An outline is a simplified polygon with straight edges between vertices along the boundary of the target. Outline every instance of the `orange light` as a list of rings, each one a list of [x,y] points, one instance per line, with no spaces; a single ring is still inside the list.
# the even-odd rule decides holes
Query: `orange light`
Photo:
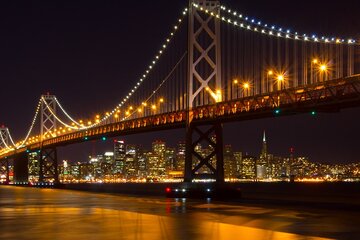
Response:
[[[320,71],[324,72],[327,71],[327,66],[324,64],[323,64],[319,67]]]

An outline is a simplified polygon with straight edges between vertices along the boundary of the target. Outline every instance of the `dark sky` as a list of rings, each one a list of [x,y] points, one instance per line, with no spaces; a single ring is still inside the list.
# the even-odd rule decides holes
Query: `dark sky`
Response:
[[[0,121],[10,128],[16,140],[23,138],[30,124],[38,100],[41,94],[48,92],[55,94],[75,118],[83,118],[112,108],[132,86],[148,64],[188,2],[184,0],[123,1],[27,1],[5,0],[0,2],[0,100],[1,104]],[[359,123],[360,109],[350,109],[340,113],[332,114],[320,114],[315,117],[305,115],[225,124],[225,142],[233,145],[235,149],[257,155],[261,147],[261,137],[263,130],[267,130],[269,151],[279,155],[287,156],[289,147],[294,146],[297,154],[309,156],[311,160],[322,162],[356,162],[360,160],[359,141],[360,128]],[[241,1],[229,0],[222,3],[250,17],[294,31],[312,33],[359,38],[360,20],[358,13],[360,5],[357,1],[342,1],[337,3],[329,1],[302,1],[296,5],[294,1]],[[112,148],[111,141],[100,143],[86,143],[60,149],[60,159],[84,160],[89,153],[95,153]],[[150,134],[145,134],[123,137],[127,142],[143,144],[148,147],[154,138],[164,139],[173,145],[184,138],[184,129]]]

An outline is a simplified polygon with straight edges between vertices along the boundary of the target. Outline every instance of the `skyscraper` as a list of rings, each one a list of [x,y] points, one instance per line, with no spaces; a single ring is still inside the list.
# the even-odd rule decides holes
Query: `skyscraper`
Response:
[[[180,171],[184,171],[185,163],[185,152],[186,146],[185,142],[179,142],[177,146],[176,159],[176,170]]]
[[[134,144],[128,144],[126,147],[126,152],[124,168],[124,173],[126,178],[135,178],[137,175],[138,154],[138,146]]]
[[[262,148],[260,156],[260,158],[266,158],[267,154],[267,148],[266,135],[264,130],[263,135],[262,144]]]
[[[29,174],[29,178],[28,178],[30,182],[35,182],[39,180],[40,165],[39,162],[39,154],[36,152],[32,152],[28,154],[28,164]]]
[[[236,175],[236,163],[234,158],[234,154],[231,145],[225,145],[224,148],[224,172],[225,178],[234,178]]]
[[[112,175],[114,166],[114,153],[112,152],[105,152],[103,159],[103,161],[101,163],[102,177],[108,176]]]
[[[125,145],[124,141],[120,140],[114,140],[114,174],[118,175],[119,176],[123,174],[124,167],[125,161],[126,152]]]
[[[157,140],[152,143],[152,153],[155,155],[151,157],[152,161],[148,161],[152,163],[151,164],[152,171],[155,175],[160,176],[165,176],[166,174],[166,161],[165,157],[166,149],[166,143],[160,140]]]
[[[256,176],[258,179],[262,179],[269,178],[270,176],[271,171],[270,166],[271,166],[267,147],[266,137],[265,130],[263,133],[262,143],[262,147],[259,160],[257,161],[256,168]]]
[[[255,179],[256,177],[256,158],[252,156],[246,155],[244,156],[243,156],[242,160],[241,175],[240,173],[241,178],[246,179]]]

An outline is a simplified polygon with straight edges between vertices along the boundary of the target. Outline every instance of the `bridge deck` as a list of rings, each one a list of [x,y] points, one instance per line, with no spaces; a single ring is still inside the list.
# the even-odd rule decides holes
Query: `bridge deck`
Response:
[[[343,108],[358,106],[360,105],[360,74],[355,76],[327,81],[301,87],[291,88],[266,94],[251,96],[227,102],[220,102],[216,104],[196,107],[189,111],[186,110],[161,114],[102,125],[86,130],[69,133],[29,145],[25,147],[9,152],[0,156],[0,159],[9,158],[13,156],[24,152],[28,150],[34,151],[45,148],[69,145],[90,140],[99,139],[103,137],[112,137],[154,131],[186,127],[188,115],[192,120],[192,124],[204,124],[216,122],[222,122],[239,121],[284,115],[304,113],[309,111],[326,112],[331,112],[338,111]],[[279,114],[274,114],[274,109],[279,109]]]

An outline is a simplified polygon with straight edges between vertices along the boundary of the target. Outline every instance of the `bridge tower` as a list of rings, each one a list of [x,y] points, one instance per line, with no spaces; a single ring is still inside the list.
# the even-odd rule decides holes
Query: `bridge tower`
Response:
[[[3,149],[7,148],[9,145],[9,130],[5,126],[1,126],[0,129],[0,150]],[[9,170],[10,172],[9,165],[10,165],[8,157],[0,160],[0,175],[5,175],[6,177],[6,182],[9,183]]]
[[[188,46],[188,78],[188,107],[189,109],[186,132],[186,152],[184,182],[190,182],[197,178],[207,178],[216,179],[217,182],[224,182],[222,124],[215,121],[210,124],[204,124],[193,122],[192,109],[194,107],[221,102],[223,94],[221,83],[221,58],[220,35],[220,19],[216,18],[216,15],[220,15],[220,2],[215,0],[189,0],[189,7]],[[203,156],[196,151],[196,146],[202,142],[209,144],[210,151],[207,156]],[[204,14],[201,10],[208,11],[214,13],[213,15]],[[216,163],[212,162],[216,156]]]
[[[39,163],[40,161],[39,181],[42,182],[52,180],[56,183],[58,182],[58,171],[57,152],[55,147],[45,148],[43,145],[44,136],[52,132],[56,132],[56,126],[57,122],[55,117],[56,113],[56,108],[57,104],[54,95],[47,94],[41,96],[41,119],[40,123],[41,145]]]

